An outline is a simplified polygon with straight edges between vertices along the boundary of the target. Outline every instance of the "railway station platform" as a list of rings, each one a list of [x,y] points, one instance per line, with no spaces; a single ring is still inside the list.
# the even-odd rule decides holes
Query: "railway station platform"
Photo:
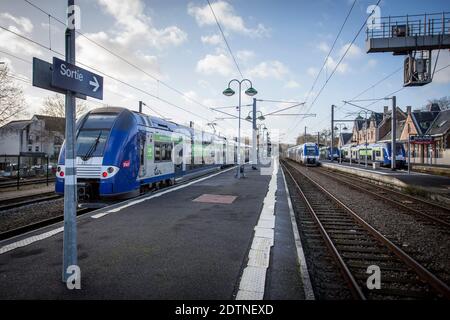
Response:
[[[232,299],[314,299],[296,227],[281,168],[276,161],[269,175],[261,175],[259,170],[252,170],[250,166],[246,166],[246,178],[239,180],[235,178],[236,168],[231,168],[198,179],[92,212],[78,218],[78,265],[81,270],[81,290],[69,290],[61,280],[62,264],[63,223],[57,224],[0,242],[0,299]]]
[[[389,168],[385,168],[383,167],[375,169],[371,166],[366,167],[362,164],[343,162],[340,164],[336,162],[322,161],[322,166],[326,168],[352,174],[360,177],[369,179],[375,182],[421,195],[440,202],[450,204],[450,178],[443,176],[429,174],[416,172],[412,172],[408,174],[407,170],[397,170],[393,171]]]

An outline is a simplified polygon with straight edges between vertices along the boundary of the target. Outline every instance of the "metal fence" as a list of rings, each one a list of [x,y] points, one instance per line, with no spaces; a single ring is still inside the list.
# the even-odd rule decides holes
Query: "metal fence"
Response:
[[[18,155],[7,155],[9,154],[0,155],[0,188],[7,188],[16,186],[17,190],[22,185],[27,185],[40,183],[44,183],[48,186],[50,182],[54,180],[57,165],[55,160],[49,158],[49,156],[43,153],[22,153]]]
[[[391,16],[378,18],[374,18],[374,23],[368,24],[366,32],[366,40],[373,38],[387,38],[394,37],[417,36],[427,36],[450,35],[450,12],[444,12],[440,13],[426,14],[417,15],[395,16]]]

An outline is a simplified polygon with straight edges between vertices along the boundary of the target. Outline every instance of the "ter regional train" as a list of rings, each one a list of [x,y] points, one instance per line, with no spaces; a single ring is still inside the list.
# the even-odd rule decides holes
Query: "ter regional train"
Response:
[[[317,144],[313,143],[306,143],[304,144],[292,147],[287,150],[287,157],[290,159],[303,164],[307,166],[319,166],[319,150]]]
[[[349,146],[343,146],[341,149],[342,156],[342,160],[346,161],[359,162],[364,162],[367,154],[367,161],[369,164],[374,163],[378,163],[382,166],[390,166],[392,157],[391,147],[391,143],[377,143],[373,144],[368,144],[366,149],[365,145]],[[395,158],[397,168],[404,167],[406,164],[406,153],[402,143],[396,143]]]
[[[110,107],[93,110],[84,115],[76,123],[76,151],[77,185],[78,197],[80,201],[93,202],[100,202],[133,197],[162,183],[167,184],[172,184],[177,181],[237,163],[237,141],[220,136],[201,131],[123,108]],[[65,158],[65,142],[60,152],[56,177],[55,191],[59,194],[64,194]],[[244,163],[249,161],[249,146],[241,144],[240,156]]]

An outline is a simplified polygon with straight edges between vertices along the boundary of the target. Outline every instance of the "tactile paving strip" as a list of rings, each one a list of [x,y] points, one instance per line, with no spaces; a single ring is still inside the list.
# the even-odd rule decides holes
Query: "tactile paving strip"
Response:
[[[193,200],[195,202],[211,203],[226,204],[232,204],[237,197],[238,196],[224,195],[208,194],[204,194],[200,196]]]
[[[241,280],[239,288],[241,290],[264,293],[265,282],[266,272],[266,268],[264,267],[247,266],[244,270]]]
[[[264,268],[268,268],[269,264],[270,254],[270,247],[266,250],[256,250],[250,249],[249,254],[248,266],[260,267]]]

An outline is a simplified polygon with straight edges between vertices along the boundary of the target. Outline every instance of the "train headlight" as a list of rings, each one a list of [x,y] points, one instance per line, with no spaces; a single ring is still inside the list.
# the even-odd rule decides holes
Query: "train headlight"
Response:
[[[100,179],[108,179],[112,177],[117,174],[118,171],[119,173],[119,168],[115,166],[108,165],[106,166],[102,166],[101,170]]]
[[[64,178],[65,174],[65,166],[63,165],[58,165],[57,168],[57,172],[55,173],[57,178]]]

